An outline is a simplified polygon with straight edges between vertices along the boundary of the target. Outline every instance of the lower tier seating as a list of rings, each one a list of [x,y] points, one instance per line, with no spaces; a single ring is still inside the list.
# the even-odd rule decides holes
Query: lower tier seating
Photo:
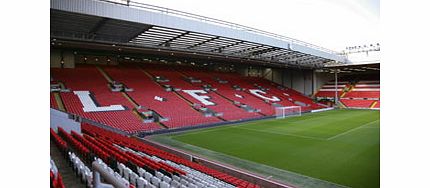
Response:
[[[65,188],[62,178],[62,177],[56,166],[54,161],[51,158],[50,163],[50,187],[55,188]]]
[[[173,92],[166,91],[140,69],[140,67],[132,65],[124,65],[116,67],[103,67],[107,74],[115,80],[125,84],[129,87],[135,90],[127,93],[135,102],[144,107],[155,111],[163,117],[169,120],[162,123],[170,128],[186,127],[185,126],[206,124],[219,122],[222,121],[214,117],[205,117],[200,113],[193,109],[192,109],[191,105],[179,97]],[[164,101],[153,100],[156,95],[165,99]]]
[[[76,95],[72,93],[61,93],[61,96],[68,112],[79,115],[85,118],[87,118],[106,125],[131,133],[136,132],[143,131],[160,129],[161,127],[154,123],[145,123],[129,110],[121,111],[97,112],[84,112],[83,107],[81,103]]]
[[[356,91],[352,90],[352,91],[346,93],[345,98],[380,98],[380,91]]]
[[[50,108],[58,109],[58,106],[53,93],[50,93]]]
[[[274,106],[302,106],[302,112],[322,108],[310,98],[292,89],[282,88],[277,84],[261,78],[250,78],[231,73],[223,73],[211,71],[201,72],[183,66],[181,72],[171,67],[162,65],[126,64],[111,66],[101,66],[77,64],[75,68],[69,69],[51,68],[51,76],[63,84],[70,92],[63,92],[59,93],[66,111],[128,133],[149,132],[167,128],[171,129],[190,126],[206,125],[226,121],[231,121],[251,119],[274,115]],[[163,121],[159,123],[146,123],[138,113],[152,111]],[[128,90],[112,90],[111,83],[122,83]],[[191,83],[186,79],[190,76],[203,80],[200,84]],[[216,91],[204,91],[202,83],[211,85]],[[51,108],[59,108],[52,93],[51,95]],[[200,111],[205,111],[209,114],[222,115],[219,117],[207,117]],[[193,95],[183,90],[196,90],[203,91]],[[221,79],[229,82],[224,84],[218,83]],[[174,91],[167,91],[166,88],[178,88]],[[209,100],[212,104],[207,104],[204,100]],[[273,97],[280,100],[267,100]]]
[[[107,153],[117,161],[117,167],[122,175],[133,185],[137,185],[137,179],[142,178],[148,183],[160,187],[169,187],[166,185],[177,187],[183,186],[188,187],[238,187],[249,188],[258,186],[249,182],[190,161],[156,148],[136,139],[105,130],[101,128],[86,124],[82,124],[83,137],[76,133],[72,133],[72,136],[78,138],[77,140],[88,140],[96,145],[88,148],[93,148],[97,147]]]
[[[352,99],[342,99],[340,100],[345,106],[349,107],[366,108],[370,108],[371,104],[375,101],[373,100],[368,100]]]
[[[378,100],[373,108],[380,108],[380,101]]]

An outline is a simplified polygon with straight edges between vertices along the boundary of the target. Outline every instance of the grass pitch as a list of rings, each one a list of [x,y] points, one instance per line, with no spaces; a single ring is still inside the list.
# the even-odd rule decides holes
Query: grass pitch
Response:
[[[349,187],[379,187],[379,168],[380,146],[379,111],[365,110],[333,110],[324,112],[306,114],[302,116],[283,119],[277,119],[265,120],[188,132],[181,134],[170,135],[169,138],[184,143],[227,155],[291,172]],[[285,180],[290,183],[293,181]]]

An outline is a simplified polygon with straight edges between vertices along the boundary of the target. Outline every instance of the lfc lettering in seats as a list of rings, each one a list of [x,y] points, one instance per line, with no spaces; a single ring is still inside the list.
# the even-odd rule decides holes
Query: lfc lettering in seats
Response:
[[[281,100],[278,97],[274,96],[273,96],[270,98],[263,95],[266,95],[267,93],[261,90],[257,89],[249,89],[249,92],[256,96],[260,98],[274,102],[277,102]]]
[[[203,90],[181,90],[184,92],[195,98],[197,100],[201,102],[202,104],[207,105],[214,105],[216,104],[206,99],[210,99],[210,97],[205,95],[198,95],[201,94],[207,94],[207,92]]]
[[[79,99],[83,106],[83,111],[86,112],[94,112],[113,111],[126,110],[122,105],[118,105],[102,106],[98,106],[91,96],[89,91],[74,91],[74,93]]]

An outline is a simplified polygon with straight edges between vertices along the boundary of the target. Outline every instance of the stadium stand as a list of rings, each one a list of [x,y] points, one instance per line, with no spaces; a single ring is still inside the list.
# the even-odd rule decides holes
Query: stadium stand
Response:
[[[54,93],[50,93],[50,108],[58,109],[58,105],[55,98]]]
[[[314,102],[311,98],[306,96],[299,92],[294,90],[295,89],[287,88],[285,87],[265,79],[257,78],[251,78],[253,77],[248,78],[244,77],[249,81],[246,82],[253,83],[258,87],[262,87],[267,89],[266,93],[276,96],[280,98],[282,100],[278,103],[284,106],[301,106],[302,110],[302,112],[305,112],[317,109],[323,108],[323,106],[319,104]]]
[[[160,126],[154,123],[144,123],[131,110],[133,107],[131,103],[124,98],[121,94],[110,91],[107,85],[108,83],[94,66],[81,65],[73,69],[67,69],[51,68],[51,73],[54,78],[65,83],[66,87],[74,91],[89,91],[94,96],[95,100],[101,106],[108,106],[114,104],[124,106],[124,110],[96,112],[84,112],[83,104],[77,95],[72,92],[62,92],[60,95],[68,112],[79,115],[81,116],[131,133],[141,131],[156,130],[161,128]]]
[[[380,101],[379,100],[375,102],[377,103],[371,108],[380,108]]]
[[[170,67],[159,64],[145,64],[139,65],[128,63],[124,63],[118,66],[77,65],[74,69],[51,68],[52,77],[63,83],[71,92],[59,92],[67,112],[131,133],[159,130],[166,128],[170,129],[191,126],[210,124],[226,121],[233,121],[258,118],[274,115],[274,106],[302,106],[302,112],[324,107],[312,101],[312,99],[292,89],[283,87],[260,78],[245,77],[232,73],[224,73],[205,70],[198,70],[183,66]],[[164,120],[156,122],[145,122],[139,114],[142,111],[151,111],[159,115]],[[115,83],[120,83],[130,91],[114,92],[109,86]],[[57,108],[55,98],[51,92],[51,107]],[[200,110],[208,109],[215,113],[208,115]],[[201,99],[201,94],[208,98]],[[162,77],[163,81],[157,80]],[[79,95],[86,95],[86,98]],[[192,93],[197,91],[202,93]]]
[[[51,134],[51,139],[62,152],[66,153],[76,172],[85,184],[90,184],[93,180],[91,170],[85,165],[97,160],[105,164],[110,170],[112,174],[116,174],[126,184],[130,186],[141,187],[235,187],[253,188],[258,186],[254,184],[190,161],[186,160],[167,152],[161,150],[132,138],[127,137],[98,127],[87,124],[82,124],[83,135],[72,130],[69,134],[60,127],[58,129],[58,134],[52,129],[50,130]],[[72,145],[71,149],[68,145]]]
[[[329,81],[331,82],[328,82],[319,89],[318,91],[315,95],[315,97],[330,98],[334,98],[336,94],[336,89],[335,82],[333,81]],[[338,81],[338,97],[341,96],[342,96],[346,89],[350,87],[350,85],[349,81]]]
[[[335,93],[334,81],[328,82],[315,93],[315,83],[320,83],[319,79],[330,79],[335,70],[349,68],[347,55],[299,40],[233,23],[163,7],[148,5],[140,2],[95,0],[76,1],[68,0],[51,0],[51,22],[50,43],[51,49],[50,67],[51,146],[59,149],[51,153],[51,168],[50,173],[51,187],[58,188],[68,187],[69,183],[81,182],[82,187],[93,187],[101,182],[116,183],[132,188],[164,188],[241,187],[245,188],[268,187],[291,187],[279,175],[264,174],[270,170],[240,170],[246,165],[223,164],[218,160],[204,159],[205,155],[191,153],[157,141],[153,135],[177,133],[200,128],[206,128],[263,119],[275,118],[275,108],[279,107],[300,106],[301,112],[312,112],[336,109],[330,108]],[[338,90],[341,104],[348,108],[379,108],[379,78],[372,76],[356,77],[370,70],[379,70],[379,63],[369,67],[365,65],[352,74],[342,76]],[[67,171],[58,172],[55,162],[60,157],[66,158],[56,164],[64,167],[65,160],[72,167]],[[109,173],[108,177],[97,178],[104,172]],[[324,98],[321,103],[315,102],[319,98]],[[76,175],[72,181],[70,175]],[[211,142],[215,140],[204,137]]]
[[[372,80],[374,81],[359,81],[353,86],[352,90],[346,93],[345,98],[379,98],[380,96],[380,85],[379,81]]]
[[[58,170],[57,166],[56,166],[54,161],[51,158],[50,163],[50,187],[55,188],[65,188],[64,184],[63,183],[62,177],[59,171]]]
[[[366,108],[370,108],[372,103],[375,101],[373,100],[369,100],[353,99],[341,99],[340,101],[347,107],[351,107]]]
[[[200,113],[193,109],[190,104],[180,98],[173,92],[168,92],[165,90],[150,77],[143,72],[138,66],[132,65],[122,65],[118,67],[103,67],[104,70],[114,79],[121,82],[134,89],[133,93],[128,91],[128,95],[136,102],[143,107],[154,110],[162,116],[168,118],[168,121],[162,123],[170,128],[171,128],[212,123],[219,122],[220,120],[214,117],[205,117]],[[165,101],[159,101],[154,99],[154,96],[159,96],[165,99]]]
[[[358,81],[351,81],[351,83],[352,89],[346,92],[340,100],[346,107],[353,108],[379,108],[380,89],[380,85],[378,80],[362,80]],[[356,82],[355,84],[353,83]]]
[[[174,70],[170,69],[165,69],[169,67],[160,66],[156,66],[146,70],[152,75],[157,76],[162,76],[170,80],[165,83],[182,90],[177,93],[189,101],[194,104],[199,104],[210,109],[214,110],[215,112],[222,113],[222,118],[226,120],[234,120],[247,119],[255,117],[261,116],[255,113],[250,113],[236,106],[230,102],[218,95],[214,92],[210,90],[206,91],[205,95],[209,97],[214,104],[206,104],[192,96],[185,93],[184,90],[203,90],[203,88],[199,86],[184,81],[185,76],[178,72]]]
[[[205,83],[196,83],[202,85],[212,85],[210,86],[217,89],[215,92],[221,96],[229,100],[237,103],[246,105],[255,109],[259,109],[262,114],[267,115],[274,115],[274,109],[271,104],[267,103],[260,99],[252,95],[246,90],[236,89],[232,83],[234,79],[229,79],[226,74],[218,73],[211,72],[203,70],[182,70],[182,72],[188,76],[201,79]],[[244,84],[236,83],[239,88]]]
[[[345,76],[340,79],[342,81],[338,81],[338,97],[340,98],[340,102],[348,108],[379,108],[380,86],[379,80],[371,79],[366,79],[367,77],[372,78],[375,76],[371,75],[363,75],[365,76],[357,75],[351,75],[349,76]],[[329,81],[319,89],[315,95],[316,98],[320,98],[324,99],[329,98],[334,98],[335,94],[335,88],[334,81]]]

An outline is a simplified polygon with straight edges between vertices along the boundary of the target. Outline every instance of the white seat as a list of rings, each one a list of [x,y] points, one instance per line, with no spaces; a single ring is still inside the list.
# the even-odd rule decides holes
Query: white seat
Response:
[[[180,177],[179,177],[175,175],[174,174],[172,178],[174,178],[172,179],[178,181],[179,182],[180,181]]]
[[[123,177],[128,181],[129,181],[129,178],[131,170],[127,168],[125,168],[124,171]]]
[[[170,183],[172,180],[170,177],[166,176],[165,175],[162,179],[164,182],[165,180],[165,182],[170,184]]]
[[[195,184],[197,188],[200,188],[205,187],[204,184],[197,182]]]
[[[145,178],[149,183],[152,177],[152,174],[151,174],[147,172],[145,172],[144,175]]]
[[[152,184],[158,187],[160,182],[160,179],[155,176],[154,175],[151,179],[150,183],[151,181],[151,185]]]
[[[183,185],[187,186],[188,185],[188,181],[184,180],[186,179],[181,179],[180,182],[181,185]]]
[[[148,184],[144,187],[147,188],[156,188],[158,187],[151,184]]]
[[[156,178],[157,176],[159,179],[163,179],[161,178],[165,175],[157,171],[155,174],[156,174]]]
[[[142,188],[146,187],[146,186],[148,183],[146,180],[141,177],[140,176],[137,180],[137,188]]]
[[[138,172],[140,177],[144,177],[144,173],[147,172],[142,168],[138,168]]]
[[[123,178],[121,179],[125,186],[126,184],[126,187],[129,187],[130,185],[130,183],[128,182],[129,181]]]
[[[82,175],[84,170],[85,169],[83,164],[79,164],[78,169],[78,175]]]
[[[160,183],[160,188],[169,188],[170,187],[169,184],[163,181],[163,182]]]
[[[121,163],[117,166],[120,172],[119,174],[122,176],[124,176],[124,169],[126,168],[124,164]]]
[[[136,173],[132,172],[130,175],[130,183],[134,185],[136,185],[136,181],[138,178],[139,177]]]
[[[179,187],[180,183],[178,181],[174,180],[173,180],[170,182],[170,186],[175,188]]]

